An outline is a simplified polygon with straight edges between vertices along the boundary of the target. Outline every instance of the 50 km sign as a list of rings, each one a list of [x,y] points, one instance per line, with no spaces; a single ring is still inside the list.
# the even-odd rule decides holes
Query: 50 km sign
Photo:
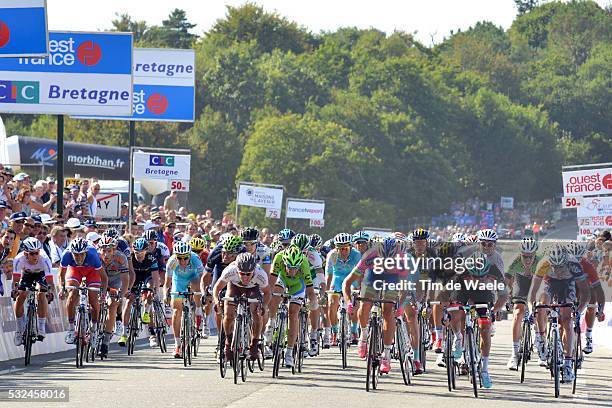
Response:
[[[170,190],[172,191],[187,192],[189,191],[189,180],[172,180],[170,183]]]

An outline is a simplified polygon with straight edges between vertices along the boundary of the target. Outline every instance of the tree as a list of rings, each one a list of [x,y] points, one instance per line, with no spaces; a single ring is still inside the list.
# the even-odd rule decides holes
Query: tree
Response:
[[[180,9],[175,9],[170,14],[168,19],[162,21],[162,26],[154,26],[149,29],[144,37],[144,41],[148,44],[152,46],[186,49],[192,48],[193,45],[198,36],[189,32],[197,26],[189,22],[185,11]]]
[[[148,27],[145,21],[135,21],[126,13],[120,15],[117,13],[115,13],[116,19],[112,21],[113,31],[126,32],[132,32],[133,34],[134,43],[137,44],[142,40],[148,29]]]
[[[516,6],[518,11],[518,14],[521,15],[531,11],[536,8],[539,2],[539,0],[514,0]]]

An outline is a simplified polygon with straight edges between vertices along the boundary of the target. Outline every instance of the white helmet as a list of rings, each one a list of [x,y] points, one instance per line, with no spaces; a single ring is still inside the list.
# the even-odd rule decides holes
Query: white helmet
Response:
[[[587,251],[587,247],[582,244],[578,242],[573,241],[568,244],[567,247],[568,252],[578,259],[579,260],[585,256]]]
[[[353,239],[353,235],[346,233],[338,233],[333,239],[335,246],[342,245],[351,244]]]
[[[532,237],[524,237],[521,242],[521,252],[524,253],[530,253],[528,254],[535,253],[538,249],[538,244],[536,240]]]
[[[466,239],[467,238],[466,234],[459,232],[452,235],[451,242],[456,243],[463,243]]]
[[[496,242],[498,239],[498,235],[495,230],[491,229],[484,229],[479,231],[478,231],[477,235],[478,237],[478,241],[491,241]]]
[[[23,244],[24,250],[27,252],[33,252],[38,251],[42,248],[42,244],[37,238],[31,237],[24,239]]]
[[[565,248],[562,244],[558,244],[553,247],[549,249],[549,255],[548,253],[549,262],[554,266],[559,266],[564,264],[567,260],[567,253]]]

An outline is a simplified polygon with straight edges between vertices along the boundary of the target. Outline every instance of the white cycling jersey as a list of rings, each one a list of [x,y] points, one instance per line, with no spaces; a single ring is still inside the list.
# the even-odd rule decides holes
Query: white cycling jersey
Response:
[[[239,270],[237,266],[235,261],[227,266],[223,271],[219,279],[226,282],[230,282],[234,285],[243,288],[253,288],[257,286],[260,288],[264,288],[268,286],[268,280],[267,273],[258,265],[256,265],[253,276],[247,284],[243,284],[239,274]]]
[[[39,253],[38,259],[35,264],[31,264],[28,260],[25,252],[22,252],[15,257],[13,261],[13,270],[16,275],[29,274],[37,274],[43,272],[45,277],[49,276],[53,276],[51,270],[52,266],[51,261],[46,254],[42,249]]]

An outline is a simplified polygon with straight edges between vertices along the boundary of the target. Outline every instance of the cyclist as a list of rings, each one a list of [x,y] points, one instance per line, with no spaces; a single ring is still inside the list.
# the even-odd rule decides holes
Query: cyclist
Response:
[[[132,245],[132,253],[130,256],[134,267],[135,273],[134,277],[130,278],[130,282],[126,288],[132,288],[124,292],[127,301],[123,309],[123,324],[121,336],[118,342],[119,346],[124,347],[127,341],[127,333],[129,325],[132,305],[134,298],[134,290],[142,285],[151,288],[158,288],[160,279],[158,265],[154,255],[148,251],[149,244],[145,238],[141,237],[136,239]],[[144,311],[141,318],[143,323],[149,325],[149,341],[150,347],[157,347],[157,342],[150,314],[153,296],[150,292],[145,294]]]
[[[331,337],[330,339],[331,329],[331,325],[329,321],[328,316],[327,297],[324,290],[319,296],[320,300],[321,310],[320,314],[321,320],[320,326],[322,325],[324,329],[324,332],[327,332],[327,336],[323,336],[323,348],[329,348],[331,343]],[[325,270],[326,266],[326,257],[322,254],[321,250],[323,245],[322,237],[318,234],[313,234],[309,236],[309,247],[313,250],[318,254],[322,261],[322,269]],[[327,286],[324,287],[327,289]]]
[[[298,313],[304,298],[307,296],[310,304],[310,310],[317,310],[319,305],[313,289],[312,277],[310,271],[310,266],[306,258],[298,247],[294,245],[290,245],[284,250],[276,255],[273,261],[270,284],[275,294],[281,294],[286,291],[290,297],[289,302],[289,319],[287,341],[288,350],[292,350],[295,344],[298,333]],[[276,313],[281,300],[281,296],[274,296],[270,302],[270,319],[267,326],[274,326]],[[294,364],[294,354],[290,351],[285,354],[285,366],[291,368]],[[316,332],[316,326],[311,329]]]
[[[269,276],[271,268],[272,261],[270,248],[269,248],[258,240],[259,236],[259,232],[256,228],[248,227],[241,231],[240,235],[246,250],[254,256],[258,264]]]
[[[571,242],[568,246],[568,252],[578,260],[586,275],[590,290],[590,297],[585,316],[586,328],[585,337],[586,343],[583,352],[589,355],[593,350],[593,341],[592,332],[596,316],[600,322],[605,320],[604,310],[605,304],[605,296],[598,273],[592,263],[586,258],[587,250],[583,244],[576,242]]]
[[[350,274],[360,261],[361,257],[361,253],[356,249],[352,247],[353,239],[353,235],[346,233],[340,233],[335,236],[333,240],[335,248],[331,250],[327,256],[326,265],[326,271],[327,285],[333,293],[328,300],[328,318],[331,324],[331,344],[335,347],[338,343],[338,312],[340,296],[342,296],[343,281]],[[357,339],[357,309],[355,309],[351,315],[351,340]],[[329,328],[325,327],[325,338],[329,339]],[[354,289],[358,289],[358,283],[356,280],[352,287]],[[324,348],[326,344],[324,338]]]
[[[486,254],[479,252],[474,252],[464,263],[467,273],[457,274],[455,282],[460,284],[460,289],[455,289],[451,294],[451,302],[464,305],[471,304],[494,304],[493,312],[498,312],[505,303],[508,297],[503,274],[495,264],[490,263]],[[481,343],[477,347],[481,350],[482,378],[482,385],[486,388],[491,388],[493,384],[488,370],[489,356],[491,345],[491,322],[488,308],[477,309]],[[453,349],[455,359],[460,360],[464,348],[463,341],[463,334],[465,326],[465,313],[459,310],[451,312],[451,327],[455,335],[455,343]],[[491,283],[495,284],[495,291],[481,288],[481,284]],[[497,301],[495,301],[495,292],[497,292]]]
[[[101,294],[106,290],[107,278],[105,271],[103,270],[100,258],[96,249],[88,246],[88,242],[82,238],[76,238],[70,242],[68,249],[63,254],[60,263],[60,280],[62,287],[60,298],[66,297],[66,283],[78,287],[84,277],[87,287],[101,288]],[[79,300],[79,294],[77,289],[71,289],[67,296],[66,308],[69,324],[69,328],[66,334],[65,341],[69,344],[73,344],[75,339],[74,325],[75,317],[75,309],[76,305]],[[93,329],[92,331],[96,331],[98,322],[100,307],[97,293],[92,291],[88,292],[89,303],[92,310],[91,316]]]
[[[207,293],[206,300],[204,306],[204,317],[201,322],[196,320],[196,325],[198,329],[201,333],[202,338],[207,339],[210,333],[207,322],[211,312],[211,303],[208,297],[208,293],[210,293],[210,282],[205,282],[207,289]],[[192,248],[192,252],[194,252],[201,260],[203,265],[206,265],[207,260],[209,255],[209,251],[207,249],[207,244],[206,240],[197,236],[193,236],[189,242]]]
[[[560,244],[556,244],[549,250],[548,257],[541,260],[537,267],[532,283],[529,298],[529,304],[535,302],[537,293],[543,279],[544,283],[544,290],[538,300],[543,304],[549,304],[554,301],[558,303],[572,303],[580,300],[575,318],[578,321],[590,298],[590,292],[585,273],[577,259],[568,253],[566,247]],[[573,330],[570,310],[562,307],[559,312],[559,321],[561,330],[564,355],[563,379],[566,383],[574,380],[573,368]],[[545,333],[546,327],[546,313],[538,313],[536,317],[536,326],[543,344],[536,344],[536,348],[544,350],[542,357],[546,355]],[[540,361],[540,365],[546,366],[546,361]],[[577,289],[580,295],[576,297]]]
[[[187,292],[189,287],[194,292],[198,291],[203,292],[204,288],[205,290],[203,277],[204,267],[198,256],[191,251],[191,246],[187,243],[180,241],[173,243],[173,254],[169,259],[166,268],[166,272],[164,288],[164,298],[167,299],[171,289],[174,292]],[[180,334],[182,314],[182,303],[186,296],[173,293],[171,297],[173,310],[172,319],[172,325],[175,343],[174,358],[181,358],[180,341]],[[196,315],[202,315],[201,296],[196,295],[194,298],[196,306],[195,311]]]
[[[103,235],[98,244],[98,252],[101,260],[102,266],[108,277],[108,287],[109,291],[116,291],[120,300],[129,286],[129,280],[128,261],[124,254],[117,248],[117,240],[108,235]],[[116,299],[110,299],[108,311],[108,317],[104,329],[104,334],[102,343],[100,347],[100,357],[107,357],[110,340],[114,329],[119,303]]]
[[[353,235],[353,245],[360,253],[362,256],[370,247],[370,237],[368,233],[361,231],[354,234]]]
[[[143,237],[147,240],[148,244],[148,252],[152,254],[155,258],[158,269],[159,276],[161,285],[165,280],[165,273],[167,262],[170,256],[170,250],[167,245],[159,241],[157,232],[153,229],[149,229],[143,233]]]
[[[327,287],[324,279],[323,264],[321,257],[316,249],[310,247],[310,240],[308,236],[300,233],[295,235],[292,239],[292,244],[298,247],[306,257],[310,266],[310,271],[314,289],[319,291],[319,295],[324,296]],[[318,338],[320,315],[320,311],[318,308],[315,310],[310,310],[310,316],[311,326],[317,329],[313,329],[310,334],[310,345],[309,354],[312,358],[318,354]]]
[[[23,332],[25,331],[27,322],[24,313],[24,306],[27,296],[27,289],[28,289],[38,284],[40,292],[37,295],[38,317],[37,315],[38,340],[43,341],[46,335],[46,322],[48,307],[47,299],[50,302],[53,298],[53,276],[51,270],[52,266],[50,260],[42,249],[42,245],[39,240],[34,237],[28,237],[22,243],[23,251],[16,256],[13,261],[13,285],[12,296],[15,300],[14,311],[17,322],[17,329],[14,340],[16,346],[21,346],[23,339]]]
[[[536,254],[538,247],[537,241],[532,237],[524,237],[521,242],[520,249],[520,254],[514,259],[505,275],[506,277],[507,286],[512,289],[512,294],[511,301],[513,305],[512,336],[512,353],[507,365],[508,370],[518,370],[518,354],[520,342],[521,330],[521,325],[523,321],[527,299],[533,276],[536,270],[536,266],[540,261],[541,257]],[[540,333],[536,333],[536,343],[541,345]]]
[[[343,282],[342,287],[345,300],[350,305],[351,297],[351,289],[354,282],[363,279],[360,294],[362,298],[375,299],[381,296],[383,300],[403,302],[406,295],[413,291],[409,288],[405,290],[391,290],[385,286],[390,284],[395,285],[403,281],[415,284],[419,277],[419,272],[409,269],[413,263],[410,261],[411,255],[405,252],[396,239],[392,237],[384,238],[382,243],[377,243],[363,255],[357,265]],[[391,368],[390,355],[394,340],[395,328],[394,305],[389,303],[382,304],[384,354],[381,362],[380,373],[389,373]],[[358,315],[361,331],[358,349],[359,358],[365,359],[367,354],[367,348],[368,322],[372,305],[371,301],[361,300]],[[406,258],[406,262],[395,263],[391,268],[386,261],[397,256]]]
[[[237,258],[224,269],[213,289],[213,297],[215,305],[220,308],[220,292],[227,287],[226,297],[233,297],[245,296],[251,299],[261,299],[263,294],[263,309],[256,303],[249,304],[252,318],[252,338],[249,351],[251,360],[256,360],[260,354],[258,348],[262,326],[262,314],[257,311],[263,312],[267,307],[271,295],[267,273],[257,263],[255,256],[250,253],[240,253]],[[231,344],[236,310],[236,303],[232,301],[226,301],[224,307],[224,317],[223,326],[226,334],[225,353],[228,360],[232,360]]]

